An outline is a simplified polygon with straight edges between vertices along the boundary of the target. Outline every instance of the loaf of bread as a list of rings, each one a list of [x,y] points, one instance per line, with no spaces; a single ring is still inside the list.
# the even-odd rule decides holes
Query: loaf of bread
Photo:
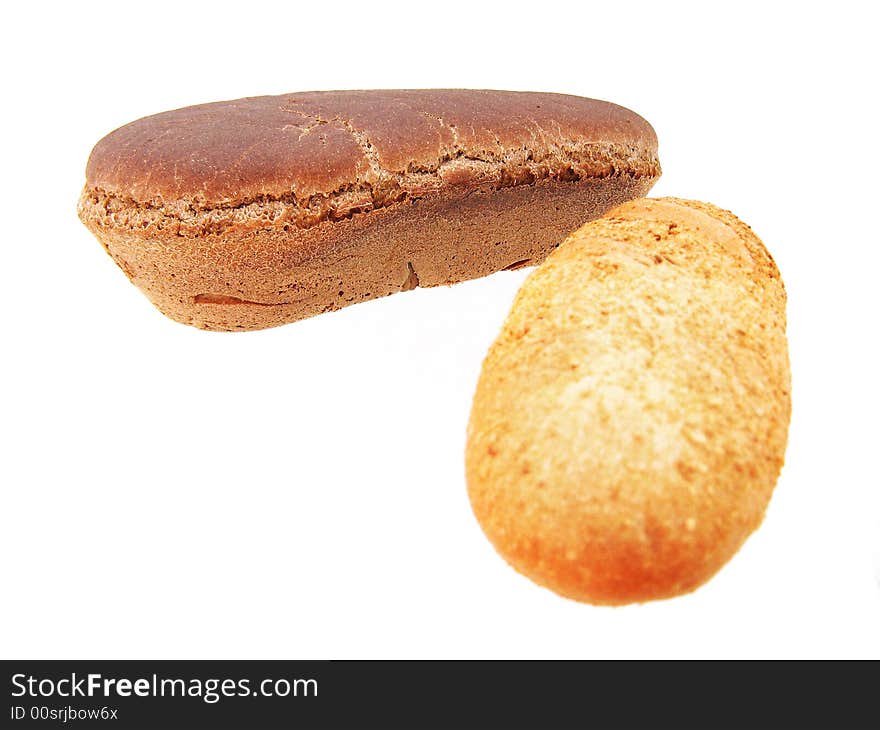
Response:
[[[730,213],[704,203],[672,199],[646,199],[628,202],[572,234],[523,284],[500,334],[483,364],[469,424],[466,459],[469,494],[477,518],[498,552],[523,574],[566,597],[598,604],[621,604],[665,598],[689,592],[713,576],[761,522],[783,462],[790,412],[790,376],[785,329],[785,291],[773,259],[750,229]]]
[[[645,195],[660,174],[655,133],[637,114],[610,103],[558,94],[455,90],[313,92],[251,98],[189,107],[141,119],[114,131],[98,143],[90,157],[78,215],[133,282],[170,318],[205,329],[244,330],[274,326],[413,287],[447,284],[541,261],[570,231],[626,200]]]

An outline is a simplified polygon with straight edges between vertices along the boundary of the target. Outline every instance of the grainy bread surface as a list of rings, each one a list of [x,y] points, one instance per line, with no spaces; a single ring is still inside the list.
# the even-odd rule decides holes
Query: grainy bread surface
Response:
[[[761,521],[783,462],[790,412],[790,377],[785,330],[785,291],[774,261],[751,230],[730,213],[704,203],[671,199],[645,199],[628,202],[572,234],[526,281],[483,365],[469,424],[466,460],[469,494],[477,519],[500,554],[525,575],[567,597],[599,604],[621,604],[670,597],[693,590],[719,571]]]
[[[100,141],[90,156],[79,215],[121,267],[163,312],[180,321],[209,329],[249,329],[272,326],[415,286],[447,284],[542,259],[569,231],[623,201],[646,194],[660,174],[655,133],[641,117],[615,104],[559,94],[455,90],[310,92],[206,104],[155,115],[122,127]]]

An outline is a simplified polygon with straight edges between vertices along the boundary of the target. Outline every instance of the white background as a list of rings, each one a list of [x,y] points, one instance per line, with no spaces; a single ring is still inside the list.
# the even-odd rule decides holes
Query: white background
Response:
[[[5,658],[672,657],[880,657],[877,344],[877,189],[876,40],[862,3],[805,4],[617,3],[278,3],[116,3],[12,4],[4,10],[3,224],[2,495],[0,522],[0,653]],[[658,132],[664,175],[652,193],[702,199],[730,208],[755,228],[777,260],[788,288],[794,408],[787,462],[764,525],[718,576],[690,597],[620,609],[596,608],[561,599],[516,574],[493,552],[470,512],[463,474],[465,428],[480,363],[527,271],[504,273],[451,288],[416,290],[270,331],[224,335],[190,329],[162,317],[126,279],[75,216],[90,147],[106,132],[143,115],[203,101],[318,88],[465,87],[556,91],[608,99],[630,107],[650,120]]]

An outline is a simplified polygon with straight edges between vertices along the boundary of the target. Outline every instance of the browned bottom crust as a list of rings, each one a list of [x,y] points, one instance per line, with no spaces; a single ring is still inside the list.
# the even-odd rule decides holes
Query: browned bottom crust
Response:
[[[540,262],[568,233],[625,201],[646,195],[657,178],[620,177],[566,182],[551,180],[497,190],[475,190],[463,198],[459,192],[429,200],[414,200],[342,221],[322,223],[312,228],[240,226],[219,233],[190,238],[165,230],[117,228],[103,224],[82,205],[82,218],[120,267],[163,313],[176,321],[209,330],[234,331],[274,327],[362,301],[422,286],[446,285]]]

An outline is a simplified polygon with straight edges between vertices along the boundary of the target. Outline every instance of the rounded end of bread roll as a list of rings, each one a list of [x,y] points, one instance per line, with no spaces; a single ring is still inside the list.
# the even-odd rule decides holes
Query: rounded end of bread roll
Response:
[[[534,582],[566,598],[595,605],[617,606],[672,598],[692,592],[713,577],[728,561],[763,518],[765,499],[761,497],[747,515],[735,516],[728,521],[713,514],[680,518],[672,505],[670,511],[644,512],[634,505],[611,501],[603,507],[581,503],[575,498],[567,502],[565,508],[548,510],[544,504],[530,510],[523,504],[505,506],[488,497],[487,490],[474,485],[470,490],[472,508],[485,533],[497,551],[511,566]],[[586,493],[598,485],[584,481],[579,491]],[[655,482],[651,487],[663,489],[666,485]],[[681,513],[695,514],[688,506]],[[630,488],[638,490],[646,486],[639,484]]]
[[[565,597],[598,605],[640,603],[689,593],[713,577],[761,523],[783,462],[790,411],[790,380],[785,332],[785,293],[775,264],[753,232],[733,215],[708,204],[672,199],[643,199],[624,204],[572,234],[526,281],[483,365],[468,428],[466,469],[470,501],[479,523],[498,552],[523,575]]]

